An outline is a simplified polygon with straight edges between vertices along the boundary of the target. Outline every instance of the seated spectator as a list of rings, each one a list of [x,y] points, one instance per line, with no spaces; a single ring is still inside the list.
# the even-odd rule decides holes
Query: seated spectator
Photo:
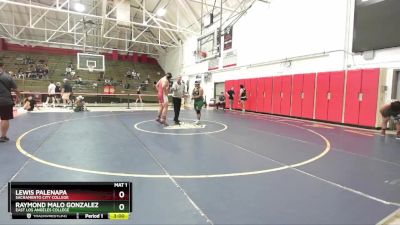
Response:
[[[16,77],[18,76],[11,71],[9,71],[9,75],[14,79],[18,78]]]
[[[25,79],[25,73],[22,68],[19,68],[17,74],[18,78],[21,79]]]
[[[219,100],[217,104],[216,103],[216,108],[218,111],[219,107],[220,107],[224,108],[222,109],[225,110],[225,104],[226,106],[224,92],[221,92],[221,94],[218,99]]]
[[[136,75],[138,80],[140,80],[140,73],[137,73]]]
[[[76,84],[82,84],[82,78],[79,76],[77,76],[75,80]]]
[[[23,60],[23,64],[25,65],[29,64],[29,58],[26,56]]]
[[[76,107],[74,109],[75,112],[81,112],[86,111],[86,107],[85,103],[84,98],[83,96],[79,96],[77,97],[76,98],[76,102],[75,100]]]
[[[32,98],[34,97],[30,96],[24,100],[24,104],[23,108],[28,111],[33,111],[35,106],[36,106],[36,101]]]
[[[104,85],[107,86],[107,85],[111,85],[111,81],[109,79],[105,79],[104,81]]]
[[[49,68],[47,64],[45,64],[44,67],[44,74],[46,77],[49,72]]]
[[[125,76],[129,79],[133,78],[132,77],[132,73],[129,71],[127,71]]]
[[[65,76],[66,76],[70,75],[72,70],[71,66],[68,66],[66,69],[66,71],[64,75]]]
[[[74,70],[71,70],[70,75],[71,73],[71,78],[75,78],[74,77],[76,73]]]
[[[137,73],[134,71],[132,71],[132,79],[136,80],[137,78]]]

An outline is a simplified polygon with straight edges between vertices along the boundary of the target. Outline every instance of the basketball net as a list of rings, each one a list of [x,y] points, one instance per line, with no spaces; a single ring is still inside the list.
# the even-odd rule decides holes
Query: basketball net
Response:
[[[89,72],[93,72],[94,70],[94,66],[89,66],[88,68]]]

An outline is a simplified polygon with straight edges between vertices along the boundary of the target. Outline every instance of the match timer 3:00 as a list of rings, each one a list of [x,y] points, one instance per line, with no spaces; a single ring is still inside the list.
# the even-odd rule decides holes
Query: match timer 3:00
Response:
[[[123,220],[129,219],[132,209],[132,182],[10,182],[8,185],[8,198],[9,200],[8,209],[13,219],[100,219]]]

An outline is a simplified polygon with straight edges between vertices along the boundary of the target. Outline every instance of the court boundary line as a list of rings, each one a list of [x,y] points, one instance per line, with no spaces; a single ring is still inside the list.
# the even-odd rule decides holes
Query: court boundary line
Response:
[[[365,158],[370,160],[377,161],[384,163],[390,164],[394,166],[400,167],[400,164],[393,162],[388,161],[383,159],[377,158],[355,153],[346,151],[343,149],[332,147],[332,150],[348,154],[355,156],[362,157],[360,158]],[[259,116],[258,113],[253,113],[248,115],[251,116],[254,118],[266,121],[271,121],[285,123],[280,121],[282,120],[271,120],[271,118],[267,118],[267,116],[271,116],[269,114],[265,114],[265,116]],[[240,112],[233,112],[232,114],[240,115]],[[378,133],[377,133],[374,135],[383,136]],[[309,142],[307,142],[310,144],[318,144]],[[301,119],[296,119],[299,120]],[[348,126],[343,126],[346,127]]]
[[[306,119],[297,118],[289,116],[274,114],[267,114],[254,112],[246,111],[245,114],[255,116],[269,116],[277,119],[291,121],[289,120],[293,120],[290,122],[296,121],[301,122],[305,122],[321,124],[328,125],[336,127],[347,128],[356,130],[367,131],[371,132],[375,134],[379,134],[379,130],[377,130],[374,128],[366,128],[351,126],[352,125],[340,124],[332,123],[321,121],[317,121],[313,119],[309,119],[305,118]],[[236,114],[240,114],[242,112],[236,111],[230,111],[230,113]]]
[[[45,124],[27,131],[17,138],[16,145],[18,151],[27,157],[31,158],[36,161],[45,165],[67,170],[87,173],[92,174],[104,175],[113,176],[130,177],[151,178],[169,178],[165,175],[161,175],[157,174],[152,175],[148,174],[120,173],[113,172],[99,171],[72,167],[50,162],[39,158],[29,153],[23,149],[21,145],[21,141],[25,136],[31,132],[35,131],[44,127],[52,125],[56,123],[60,123],[78,120],[91,118],[111,116],[129,114],[127,113],[121,113],[117,114],[101,115],[91,117],[77,118],[64,121],[60,121],[49,124]],[[308,129],[302,128],[318,135],[325,141],[326,145],[325,149],[319,154],[309,159],[292,165],[262,170],[243,172],[232,173],[218,174],[211,174],[189,175],[171,175],[171,177],[179,179],[193,179],[216,178],[229,177],[244,176],[262,174],[288,169],[288,168],[301,166],[315,161],[324,156],[330,151],[330,144],[329,140],[322,135],[317,132]]]
[[[324,182],[342,189],[353,193],[364,197],[381,203],[387,205],[391,205],[395,206],[400,207],[400,203],[392,202],[381,199],[365,193],[361,191],[342,185],[329,180],[325,179],[313,174],[304,171],[292,166],[288,168],[298,172],[304,174],[313,178]],[[224,142],[241,149],[245,151],[253,154],[262,158],[264,158],[277,163],[281,165],[288,165],[284,163],[274,159],[270,158],[269,157],[250,150],[243,147],[224,140],[223,139]],[[273,122],[282,123],[290,126],[299,127],[297,128],[308,130],[318,135],[319,135],[325,139],[326,138],[312,130],[295,125],[282,122],[273,121]]]
[[[8,185],[8,182],[10,182],[16,178],[28,164],[28,163],[32,161],[31,157],[30,159],[29,157],[17,171],[8,181],[0,190],[0,193],[2,193]],[[42,141],[38,147],[34,152],[34,154],[38,152],[41,146],[47,141],[49,136],[51,136],[55,134],[55,132],[52,132],[47,138]],[[56,129],[59,130],[63,124],[61,123],[60,127]],[[57,124],[57,122],[52,122],[55,123],[51,125]]]
[[[208,224],[215,225],[212,221],[204,212],[192,199],[187,193],[184,189],[170,174],[161,162],[153,153],[147,145],[128,127],[118,119],[118,120],[126,130],[134,136],[142,146],[142,148],[152,159],[164,172],[166,174],[168,178],[183,195],[200,215],[200,216],[204,218]]]
[[[144,121],[139,122],[135,124],[134,123],[134,128],[139,131],[154,134],[163,135],[182,136],[188,136],[201,135],[217,133],[222,132],[228,129],[228,126],[225,124],[219,122],[207,120],[201,120],[203,121],[213,123],[215,123],[223,126],[223,128],[219,130],[213,131],[204,132],[196,133],[180,133],[182,134],[176,133],[161,132],[145,130],[139,127],[140,124],[151,122],[157,122],[154,120],[146,120]]]

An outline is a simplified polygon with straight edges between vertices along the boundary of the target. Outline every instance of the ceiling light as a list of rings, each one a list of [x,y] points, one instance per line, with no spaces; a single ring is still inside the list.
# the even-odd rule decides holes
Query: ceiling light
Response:
[[[367,2],[369,0],[362,0],[362,2]]]
[[[78,2],[74,4],[74,10],[78,12],[83,12],[85,9],[85,7],[82,3]]]
[[[165,15],[166,13],[166,9],[165,8],[161,8],[157,10],[156,15],[161,17]]]

